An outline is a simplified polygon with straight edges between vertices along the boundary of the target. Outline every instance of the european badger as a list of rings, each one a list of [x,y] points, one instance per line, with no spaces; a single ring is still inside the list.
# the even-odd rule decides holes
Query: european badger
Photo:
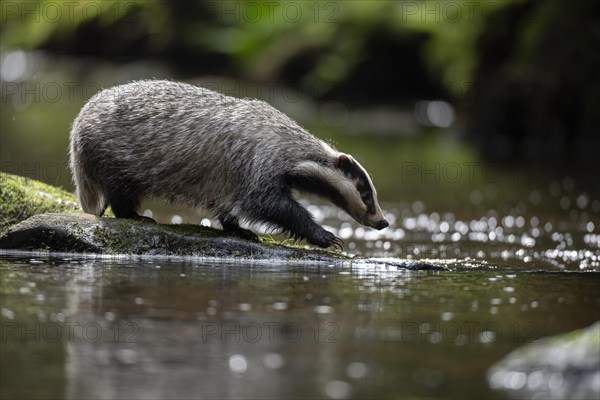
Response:
[[[82,109],[72,125],[70,144],[70,164],[80,204],[85,212],[101,216],[109,204],[117,218],[143,219],[137,213],[141,195],[213,211],[225,230],[245,238],[257,240],[255,233],[238,226],[240,220],[272,224],[295,237],[321,247],[342,246],[341,240],[315,223],[310,213],[292,198],[292,188],[325,197],[347,212],[361,224],[379,229],[389,226],[378,203],[376,189],[365,169],[351,156],[337,151],[324,142],[314,137],[285,115],[263,101],[233,98],[204,88],[169,81],[150,80],[134,82],[104,90],[92,97]]]

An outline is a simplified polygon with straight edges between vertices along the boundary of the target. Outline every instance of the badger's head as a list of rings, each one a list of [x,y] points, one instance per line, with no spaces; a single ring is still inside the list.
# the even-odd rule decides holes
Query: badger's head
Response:
[[[296,170],[296,179],[294,179],[294,186],[299,189],[317,194],[330,200],[344,210],[358,222],[364,225],[380,230],[389,226],[378,203],[377,192],[367,172],[352,156],[342,153],[337,153],[334,159],[324,164],[313,161],[307,161],[300,164]]]

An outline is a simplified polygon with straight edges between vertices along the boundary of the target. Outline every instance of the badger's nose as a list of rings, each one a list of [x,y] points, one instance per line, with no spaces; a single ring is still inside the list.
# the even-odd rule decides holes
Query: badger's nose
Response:
[[[375,227],[377,230],[381,230],[389,226],[389,222],[388,224],[387,220],[384,219],[380,221],[375,225]]]

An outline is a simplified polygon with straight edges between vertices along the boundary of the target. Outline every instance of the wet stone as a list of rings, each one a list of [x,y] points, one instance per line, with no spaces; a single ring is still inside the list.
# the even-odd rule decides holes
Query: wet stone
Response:
[[[524,346],[510,353],[490,369],[488,373],[488,380],[492,388],[505,391],[514,398],[575,399],[585,399],[600,398],[600,321],[586,328],[560,335],[546,338]]]
[[[285,260],[295,262],[327,263],[352,262],[362,266],[376,266],[396,270],[443,270],[447,267],[431,263],[393,258],[379,259],[364,259],[357,257],[351,257],[342,253],[306,247],[282,245],[272,241],[254,242],[232,236],[220,230],[204,226],[180,224],[176,225],[167,225],[121,219],[94,216],[81,213],[47,213],[34,216],[11,227],[0,238],[0,249],[122,255],[169,256],[188,256],[206,258],[228,258],[262,260]]]

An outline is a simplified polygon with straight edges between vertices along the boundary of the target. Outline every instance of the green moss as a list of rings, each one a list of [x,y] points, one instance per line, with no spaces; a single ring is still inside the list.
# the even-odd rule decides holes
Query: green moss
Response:
[[[42,182],[29,178],[0,172],[0,234],[12,225],[25,220],[34,215],[52,212],[82,212],[77,202],[77,198],[75,194]],[[109,208],[104,215],[109,216],[114,216]]]
[[[101,225],[97,225],[93,227],[91,232],[98,241],[100,241],[103,246],[108,249],[110,253],[116,253],[127,254],[131,252],[131,246],[129,242],[127,232],[123,232],[118,234],[114,234],[111,229],[109,229]]]
[[[296,241],[292,239],[285,239],[280,241],[271,236],[261,238],[261,245],[268,248],[286,247],[295,251],[298,260],[302,260],[309,256],[321,256],[327,258],[346,260],[351,258],[337,251],[335,251],[310,247],[308,245],[300,244]]]
[[[199,236],[206,237],[216,237],[227,236],[227,234],[222,230],[217,229],[200,225],[188,224],[180,224],[176,225],[160,224],[160,227],[178,234]]]
[[[4,173],[0,172],[0,233],[12,225],[37,214],[51,212],[74,212],[79,210],[76,200],[76,196],[72,193],[32,179]]]

